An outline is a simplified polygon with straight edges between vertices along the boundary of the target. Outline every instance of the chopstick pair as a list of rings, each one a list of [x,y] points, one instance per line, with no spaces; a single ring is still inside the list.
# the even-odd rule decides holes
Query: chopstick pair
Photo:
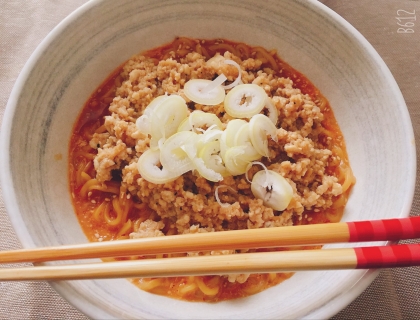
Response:
[[[420,244],[314,250],[307,250],[249,253],[212,256],[203,256],[157,259],[147,259],[99,263],[0,269],[0,281],[13,280],[59,280],[134,277],[157,277],[195,275],[212,275],[234,273],[260,273],[311,270],[357,269],[401,267],[420,265]],[[368,241],[393,241],[420,238],[420,216],[411,218],[322,224],[221,232],[179,235],[162,237],[92,243],[45,248],[27,249],[5,252],[0,252],[0,263],[37,262],[59,260],[116,257],[200,251],[260,248]]]

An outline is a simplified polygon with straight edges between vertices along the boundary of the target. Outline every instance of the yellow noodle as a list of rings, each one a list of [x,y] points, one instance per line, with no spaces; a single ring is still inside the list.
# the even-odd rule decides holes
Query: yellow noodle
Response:
[[[117,194],[119,193],[119,188],[115,186],[107,186],[106,184],[102,184],[98,181],[95,179],[91,179],[84,184],[80,192],[81,196],[85,198],[87,198],[89,191],[95,190],[112,193]]]
[[[235,55],[235,56],[240,57],[240,53],[231,45],[224,43],[220,43],[218,44],[214,44],[216,45],[209,46],[209,49],[213,51],[228,51]]]
[[[100,98],[103,102],[105,97],[105,99],[107,98],[111,98],[111,102],[112,100],[114,95],[115,89],[115,87],[111,86],[103,95],[102,94]]]
[[[173,49],[174,47],[175,51],[181,48],[185,48],[189,49],[194,48],[195,44],[196,44],[194,40],[186,38],[180,37],[173,42],[172,47]]]
[[[211,57],[206,48],[202,47],[201,50],[202,50],[202,54],[206,59],[210,59]]]
[[[246,59],[250,58],[251,54],[249,47],[246,45],[241,43],[236,46],[236,50],[239,52],[241,59],[245,60]]]
[[[345,171],[343,167],[344,166],[342,166],[338,167],[338,169],[337,178],[340,184],[344,184],[343,183],[345,180]]]
[[[96,179],[92,179],[88,181],[81,187],[80,194],[83,198],[87,198],[88,193],[91,189],[93,187],[99,184],[99,183]]]
[[[261,291],[265,288],[266,284],[266,281],[264,281],[261,279],[260,281],[251,285],[247,285],[244,289],[245,292],[250,295],[253,294],[255,294]]]
[[[124,207],[124,205],[120,202],[119,198],[113,198],[112,203],[114,210],[114,211],[119,212],[117,213],[123,215]]]
[[[110,210],[106,207],[110,205],[109,204],[108,202],[104,201],[96,208],[95,209],[93,213],[93,216],[96,221],[100,221],[101,215],[101,214],[107,210]]]
[[[322,96],[318,96],[319,103],[317,104],[321,111],[325,111],[324,110],[328,103],[327,104],[327,99]]]
[[[177,52],[177,56],[179,57],[183,57],[187,55],[190,51],[191,50],[185,49],[179,49]]]
[[[201,55],[203,55],[202,48],[200,44],[198,43],[197,42],[195,49],[195,51]]]
[[[195,281],[198,287],[204,294],[208,296],[212,296],[216,295],[219,291],[219,287],[209,288],[204,282],[202,277],[197,277],[196,276]]]
[[[131,219],[128,219],[121,228],[117,234],[116,237],[119,238],[132,232],[133,230],[132,231],[133,225],[133,221],[132,223]]]
[[[104,126],[106,125],[102,125],[96,129],[95,132],[96,133],[103,133],[107,131],[106,127]]]
[[[261,47],[255,47],[254,50],[258,55],[258,53],[266,59],[266,61],[270,63],[270,66],[272,70],[278,71],[278,66],[273,56],[263,48]]]
[[[334,202],[331,208],[335,209],[340,208],[345,206],[347,200],[345,196],[344,195],[340,195]]]
[[[148,280],[142,279],[141,283],[140,281],[139,283],[139,287],[144,290],[146,291],[150,291],[159,286],[163,283],[163,279],[156,279]]]
[[[334,138],[333,137],[335,136],[334,133],[329,130],[328,130],[323,127],[319,127],[318,130],[318,134],[322,134],[328,137]]]
[[[87,159],[92,160],[94,159],[96,155],[88,152],[86,151],[77,151],[79,152],[75,152],[74,155],[75,159],[77,157],[82,157]]]
[[[84,163],[80,163],[78,167],[76,173],[76,185],[77,187],[87,182],[86,178],[85,180],[82,174],[83,173],[85,172],[85,167]]]
[[[93,162],[91,161],[87,161],[86,165],[83,167],[83,171],[86,172],[87,172],[92,168],[93,164]]]
[[[355,178],[350,167],[347,167],[345,170],[345,179],[343,183],[342,182],[342,187],[343,193],[347,191],[350,187],[351,185],[355,183]]]
[[[344,154],[344,153],[343,149],[336,145],[335,144],[332,148],[332,152],[342,160],[345,159]]]
[[[82,171],[81,174],[81,180],[83,183],[89,181],[91,178],[89,174],[88,174],[84,171]]]
[[[123,221],[123,212],[120,207],[119,204],[119,200],[116,198],[115,197],[112,201],[112,206],[114,210],[115,217],[113,219],[110,215],[110,211],[108,211],[104,212],[104,218],[106,223],[111,226],[116,226],[122,223]]]
[[[185,295],[194,291],[197,289],[197,285],[194,283],[189,283],[191,284],[187,284],[181,287],[178,292],[182,295]]]

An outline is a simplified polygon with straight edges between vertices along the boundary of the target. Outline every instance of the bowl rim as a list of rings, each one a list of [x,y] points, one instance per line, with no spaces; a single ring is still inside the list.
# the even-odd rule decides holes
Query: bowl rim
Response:
[[[49,46],[60,34],[64,30],[86,12],[103,2],[103,0],[92,0],[85,3],[73,11],[51,30],[32,53],[22,69],[13,87],[5,109],[0,134],[0,149],[6,152],[0,152],[0,175],[0,181],[3,192],[5,207],[13,227],[20,226],[14,230],[23,247],[28,248],[35,246],[20,215],[16,214],[17,200],[12,187],[13,181],[9,165],[10,157],[9,152],[12,124],[19,96],[32,70]],[[415,189],[417,160],[414,133],[409,112],[400,89],[391,72],[376,50],[358,30],[337,13],[322,3],[311,0],[297,0],[304,3],[313,10],[326,15],[344,32],[353,37],[375,62],[385,75],[390,89],[398,102],[398,106],[402,120],[407,128],[412,138],[411,143],[413,147],[407,155],[407,169],[411,178],[407,183],[410,191],[406,195],[400,217],[406,217],[410,215]],[[312,319],[314,314],[321,318],[330,318],[345,308],[367,288],[379,274],[379,270],[370,269],[366,271],[352,287],[338,295],[326,303],[311,311],[304,319]],[[48,283],[67,301],[83,313],[93,318],[113,318],[113,316],[90,304],[86,304],[84,300],[77,296],[70,294],[53,282]]]

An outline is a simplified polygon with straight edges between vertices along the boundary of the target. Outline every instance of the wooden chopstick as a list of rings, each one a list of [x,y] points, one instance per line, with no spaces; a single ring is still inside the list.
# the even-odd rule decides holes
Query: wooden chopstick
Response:
[[[115,257],[142,255],[153,255],[161,253],[172,253],[217,250],[227,250],[276,247],[336,243],[372,241],[394,241],[408,239],[420,238],[420,217],[412,217],[408,218],[322,224],[230,231],[179,235],[149,238],[102,242],[41,248],[26,249],[0,252],[0,263],[35,262],[94,258]]]
[[[420,265],[420,244],[412,244],[408,245],[400,245],[341,249],[307,250],[250,253],[212,256],[203,256],[157,259],[151,259],[72,265],[30,267],[26,268],[0,269],[0,281],[54,280],[98,279],[111,278],[148,277],[167,277],[191,275],[222,275],[232,273],[262,273],[317,270],[357,269],[401,267]]]

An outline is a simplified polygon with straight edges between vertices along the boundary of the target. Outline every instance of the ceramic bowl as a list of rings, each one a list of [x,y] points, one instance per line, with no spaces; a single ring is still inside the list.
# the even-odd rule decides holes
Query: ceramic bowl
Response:
[[[400,91],[389,70],[371,45],[347,22],[317,1],[289,0],[278,1],[150,0],[94,0],[87,3],[68,17],[51,32],[30,58],[16,82],[6,109],[1,138],[1,164],[2,186],[7,209],[19,239],[26,248],[78,243],[87,241],[76,219],[71,202],[68,184],[68,148],[71,130],[76,118],[89,95],[113,70],[135,53],[170,42],[176,35],[199,38],[223,38],[276,49],[282,58],[309,78],[330,101],[345,138],[351,164],[357,180],[344,214],[345,221],[409,216],[415,180],[415,152],[414,137],[408,112]],[[279,285],[247,298],[217,303],[192,303],[146,293],[124,279],[110,280],[61,281],[50,283],[64,298],[92,318],[106,318],[257,319],[328,318],[342,309],[366,288],[378,273],[374,270],[300,272]]]

